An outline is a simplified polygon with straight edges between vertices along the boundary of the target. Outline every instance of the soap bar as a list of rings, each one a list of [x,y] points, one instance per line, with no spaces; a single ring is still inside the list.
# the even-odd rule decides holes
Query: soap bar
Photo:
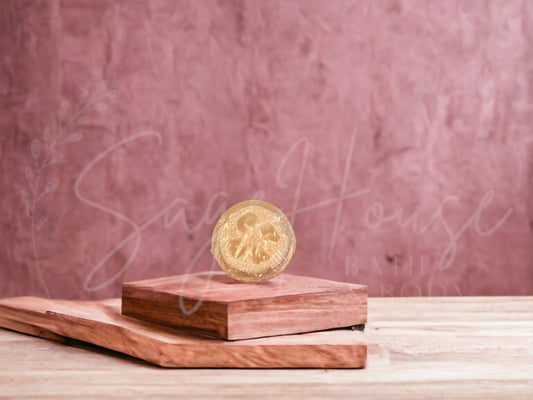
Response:
[[[257,200],[251,200],[237,203],[224,212],[215,226],[212,237],[211,251],[219,266],[231,277],[241,282],[250,283],[258,283],[267,281],[281,273],[289,263],[295,250],[296,241],[294,232],[290,222],[280,209],[269,203]]]

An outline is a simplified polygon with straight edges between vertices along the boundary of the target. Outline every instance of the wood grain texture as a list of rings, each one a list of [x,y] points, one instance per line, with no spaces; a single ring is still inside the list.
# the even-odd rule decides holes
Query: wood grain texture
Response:
[[[246,284],[237,282],[222,272],[212,272],[153,279],[123,284],[122,301],[122,314],[168,326],[193,328],[216,337],[231,340],[316,331],[364,324],[367,319],[367,290],[366,286],[308,277],[283,274],[267,282],[259,284]]]
[[[7,328],[56,340],[66,337],[90,343],[127,354],[161,366],[170,367],[287,368],[364,368],[366,357],[366,346],[360,343],[362,334],[348,330],[341,332],[326,332],[231,342],[205,337],[127,317],[120,314],[120,298],[99,302],[52,300],[30,297],[21,297],[0,300],[0,323]]]
[[[367,368],[357,370],[321,369],[264,370],[250,369],[163,369],[124,355],[93,346],[68,346],[0,329],[0,384],[3,396],[14,398],[34,398],[39,396],[49,398],[161,398],[254,400],[260,398],[283,399],[411,399],[415,398],[436,399],[532,399],[533,388],[533,297],[466,297],[462,298],[369,298],[369,319],[362,337],[368,348]]]

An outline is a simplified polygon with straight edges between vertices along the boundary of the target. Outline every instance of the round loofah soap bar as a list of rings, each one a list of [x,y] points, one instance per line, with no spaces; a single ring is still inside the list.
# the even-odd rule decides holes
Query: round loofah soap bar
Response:
[[[245,283],[257,283],[264,282],[274,277],[283,271],[289,262],[295,250],[296,240],[293,229],[290,222],[280,209],[269,203],[258,200],[248,200],[236,204],[225,211],[216,224],[212,236],[211,251],[220,267],[232,278]]]

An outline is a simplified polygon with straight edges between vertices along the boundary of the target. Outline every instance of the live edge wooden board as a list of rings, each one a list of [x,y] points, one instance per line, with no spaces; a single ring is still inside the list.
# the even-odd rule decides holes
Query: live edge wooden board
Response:
[[[31,297],[0,299],[0,327],[66,343],[69,338],[97,345],[133,356],[164,367],[204,368],[363,368],[366,362],[367,348],[363,341],[363,332],[341,329],[309,333],[229,341],[201,335],[186,328],[176,329],[122,315],[120,298],[96,302],[53,300]],[[318,306],[313,316],[318,319],[323,312],[327,315],[327,308]],[[240,310],[247,310],[246,303],[240,305]],[[275,323],[277,319],[271,314],[271,322]],[[366,296],[365,292],[365,317],[366,321]],[[271,332],[265,329],[262,334]],[[297,318],[296,313],[290,318]]]
[[[308,277],[283,274],[269,281],[259,284],[248,284],[237,282],[222,272],[209,272],[140,281],[122,284],[122,313],[143,320],[179,328],[184,327],[194,329],[207,335],[229,340],[242,339],[307,332],[364,324],[367,320],[367,286]]]

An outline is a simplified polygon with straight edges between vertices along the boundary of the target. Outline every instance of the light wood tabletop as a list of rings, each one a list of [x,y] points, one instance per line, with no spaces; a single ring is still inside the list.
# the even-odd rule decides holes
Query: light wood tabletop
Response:
[[[29,398],[43,397],[54,398],[161,398],[201,399],[205,398],[234,399],[286,398],[349,399],[375,398],[380,399],[424,398],[429,399],[456,398],[466,399],[513,398],[533,399],[533,297],[435,297],[431,298],[368,298],[369,320],[361,336],[368,345],[368,358],[366,369],[327,370],[298,369],[166,369],[95,346],[78,343],[70,346],[6,330],[0,328],[0,397]]]

